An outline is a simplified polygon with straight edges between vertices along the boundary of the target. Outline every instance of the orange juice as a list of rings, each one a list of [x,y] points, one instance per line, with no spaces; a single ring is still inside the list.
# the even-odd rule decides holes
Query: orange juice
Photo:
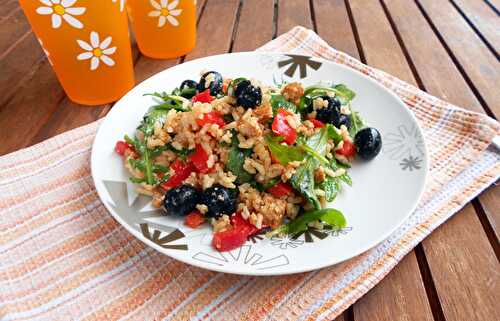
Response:
[[[116,101],[134,86],[133,66],[128,29],[128,23],[123,0],[20,0],[20,4],[56,73],[59,80],[70,99],[81,104],[96,105]]]
[[[196,8],[194,0],[128,0],[127,3],[129,14],[136,37],[138,46],[142,54],[149,57],[164,59],[182,56],[194,48],[196,40]]]

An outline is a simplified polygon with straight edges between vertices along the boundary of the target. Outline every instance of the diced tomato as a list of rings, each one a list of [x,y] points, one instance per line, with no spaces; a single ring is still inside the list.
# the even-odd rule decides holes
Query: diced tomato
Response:
[[[192,162],[197,171],[201,173],[207,173],[211,171],[209,170],[214,170],[214,167],[210,168],[208,166],[208,161],[209,157],[205,150],[200,144],[196,145],[195,152],[189,156],[189,158]]]
[[[186,163],[184,163],[179,160],[178,160],[171,165],[171,168],[174,169],[174,175],[173,175],[164,183],[161,186],[165,189],[173,188],[179,186],[185,179],[189,177],[191,173],[195,171],[195,167],[192,162]]]
[[[287,184],[282,182],[278,182],[277,184],[267,189],[267,192],[278,198],[282,197],[291,193],[292,192],[292,188],[291,186]]]
[[[193,211],[185,217],[185,225],[191,228],[196,228],[198,227],[205,222],[205,217],[198,211]]]
[[[313,124],[315,128],[321,128],[325,126],[326,125],[322,122],[316,119],[312,118],[310,119],[309,119]]]
[[[356,148],[354,144],[349,140],[345,140],[344,139],[342,148],[336,151],[337,154],[342,155],[346,157],[352,157],[354,156],[356,152]]]
[[[272,130],[274,134],[279,136],[283,136],[285,142],[290,145],[294,143],[297,137],[297,134],[294,128],[289,125],[286,119],[287,116],[292,115],[292,113],[283,108],[279,108],[272,124]]]
[[[215,99],[214,98],[214,97],[210,95],[210,90],[208,89],[202,92],[201,92],[193,97],[192,96],[192,100],[193,104],[195,102],[208,103]]]
[[[225,122],[222,116],[218,112],[214,111],[206,113],[205,113],[202,119],[196,119],[197,125],[202,126],[206,124],[216,124],[220,127],[224,127],[225,126]]]
[[[247,220],[246,220],[242,217],[240,212],[237,212],[231,216],[231,223],[234,228],[237,228],[243,230],[249,236],[253,235],[254,234],[259,231],[259,229],[253,225]]]
[[[245,228],[237,228],[233,227],[232,229],[214,233],[213,235],[212,244],[218,251],[229,251],[237,248],[243,245],[246,241],[249,235]]]
[[[123,156],[126,150],[129,149],[133,149],[131,145],[130,145],[124,141],[117,141],[115,147],[115,152],[122,156]]]

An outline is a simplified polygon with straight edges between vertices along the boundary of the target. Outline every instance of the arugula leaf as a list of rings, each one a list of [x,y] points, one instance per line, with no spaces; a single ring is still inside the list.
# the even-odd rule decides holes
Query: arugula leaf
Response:
[[[233,131],[232,139],[231,148],[228,155],[228,159],[226,165],[226,170],[230,171],[237,176],[236,183],[241,184],[253,181],[253,175],[244,170],[243,166],[246,157],[249,157],[252,153],[252,149],[242,149],[238,147],[239,141],[236,134]]]
[[[336,94],[341,97],[344,101],[344,104],[346,104],[352,100],[355,96],[356,94],[345,85],[343,84],[338,84],[333,87],[333,90],[334,88]]]
[[[340,229],[346,227],[346,220],[343,214],[339,211],[331,208],[321,209],[307,212],[291,221],[286,224],[282,225],[270,233],[270,235],[284,234],[295,235],[301,232],[306,231],[308,227],[308,223],[310,223],[318,220],[326,223],[336,229]]]
[[[325,193],[325,198],[328,202],[332,202],[336,197],[338,193],[340,190],[340,185],[338,179],[336,178],[331,177],[327,176],[323,182],[319,185],[319,188],[323,190]]]
[[[341,141],[343,140],[343,138],[342,136],[332,124],[326,124],[326,128],[328,133],[328,138],[333,140],[334,143],[337,144]]]
[[[320,209],[321,205],[315,193],[314,171],[318,164],[317,160],[311,156],[307,156],[306,162],[296,169],[295,173],[291,177],[290,181],[294,189],[298,191],[313,205],[315,209]]]
[[[274,186],[280,182],[281,181],[281,177],[279,176],[272,179],[266,183],[261,186],[262,190],[264,191]]]
[[[266,142],[272,154],[281,164],[285,165],[293,161],[302,161],[306,155],[300,147],[294,146],[283,145],[276,141],[276,139],[270,136],[266,136]]]
[[[349,129],[349,133],[352,138],[354,138],[357,132],[363,128],[365,127],[365,125],[363,121],[360,117],[358,112],[354,111],[351,111],[351,126]]]
[[[129,161],[132,166],[144,172],[145,178],[140,182],[144,182],[150,185],[156,185],[157,181],[153,175],[153,166],[151,154],[151,150],[148,149],[145,142],[139,140],[135,135],[133,140],[127,135],[125,135],[125,141],[133,146],[135,150],[139,155],[139,159],[129,160]]]
[[[282,95],[278,94],[272,94],[271,97],[270,101],[274,116],[277,113],[278,109],[283,108],[295,113],[297,109],[297,106],[293,103],[286,100],[285,99]]]

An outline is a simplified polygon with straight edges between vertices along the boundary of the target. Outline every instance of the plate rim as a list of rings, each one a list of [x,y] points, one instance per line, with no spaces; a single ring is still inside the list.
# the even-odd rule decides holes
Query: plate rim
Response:
[[[301,53],[291,52],[249,51],[244,52],[228,53],[213,55],[202,57],[169,67],[154,74],[138,83],[114,104],[124,103],[135,88],[150,80],[154,77],[171,69],[176,68],[186,63],[190,63],[195,64],[206,59],[231,55],[232,56],[273,55],[291,55],[309,57],[327,64],[332,64],[340,68],[356,74],[360,76],[373,84],[381,90],[386,92],[398,102],[413,122],[422,138],[424,163],[423,170],[424,179],[418,192],[418,196],[411,206],[411,210],[395,224],[393,228],[384,233],[369,245],[336,260],[325,260],[326,263],[313,263],[304,268],[294,268],[291,263],[288,269],[284,270],[272,271],[255,270],[249,271],[231,271],[232,265],[215,266],[209,265],[204,265],[194,259],[176,255],[174,251],[167,251],[155,243],[148,239],[141,233],[132,227],[122,219],[120,215],[115,214],[110,204],[101,197],[102,189],[97,182],[94,166],[97,166],[95,160],[97,140],[98,135],[106,121],[113,115],[118,112],[119,108],[112,108],[108,114],[101,120],[92,144],[90,161],[91,174],[93,182],[100,200],[103,204],[108,212],[121,226],[147,246],[151,247],[162,254],[191,266],[213,271],[237,275],[260,276],[270,276],[287,275],[308,272],[332,266],[348,260],[368,251],[381,243],[403,225],[415,210],[423,196],[428,180],[430,161],[426,140],[424,138],[423,131],[416,117],[398,95],[367,75],[353,68],[343,64],[323,58]]]

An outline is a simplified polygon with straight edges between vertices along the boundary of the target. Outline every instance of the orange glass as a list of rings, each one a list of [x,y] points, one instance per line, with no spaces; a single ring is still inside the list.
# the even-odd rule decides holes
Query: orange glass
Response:
[[[177,57],[184,55],[194,48],[196,41],[196,6],[194,0],[127,0],[127,7],[139,49],[145,56],[162,59]]]
[[[97,105],[116,101],[134,86],[133,66],[128,29],[127,17],[124,6],[124,0],[19,0],[20,4],[56,73],[59,80],[70,99],[81,104],[92,105]]]

